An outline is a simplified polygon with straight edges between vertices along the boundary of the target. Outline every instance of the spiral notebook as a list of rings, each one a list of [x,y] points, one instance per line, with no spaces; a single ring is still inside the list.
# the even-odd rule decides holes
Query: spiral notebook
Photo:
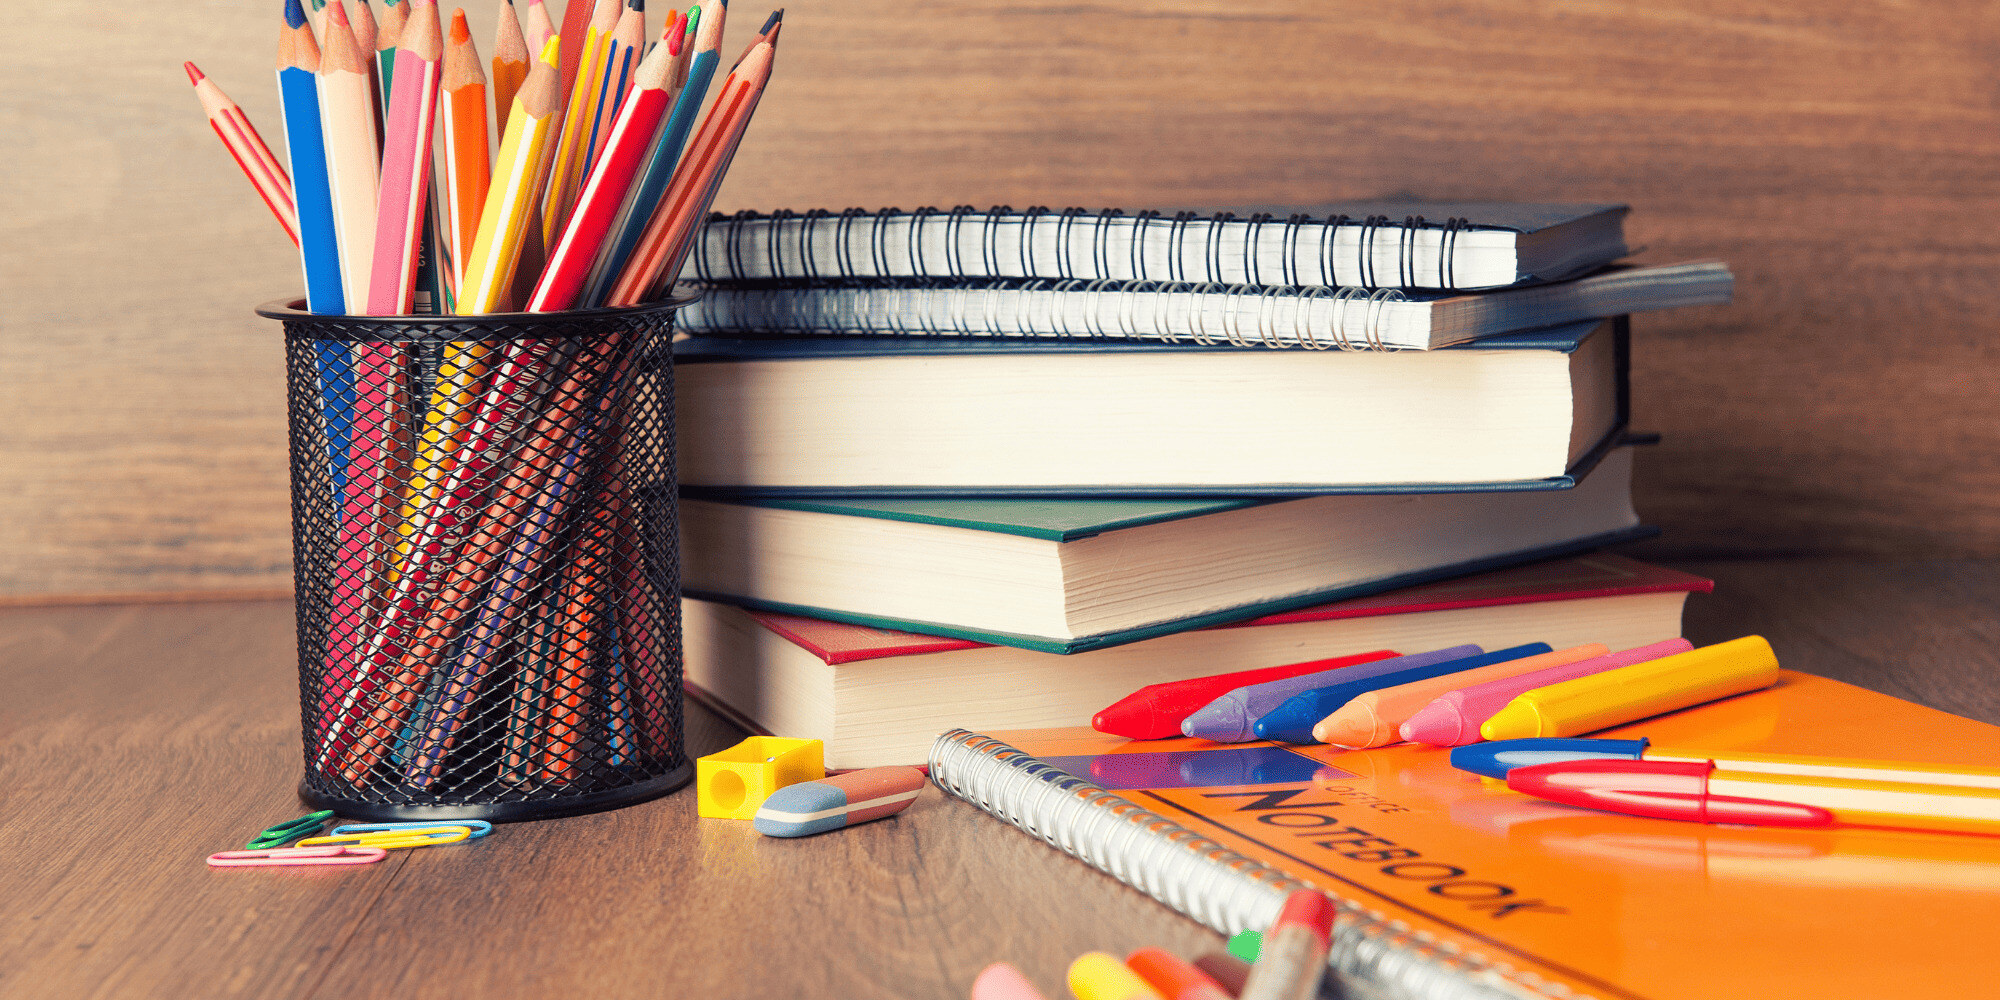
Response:
[[[1174,212],[1068,209],[900,209],[720,214],[712,217],[682,276],[685,280],[719,283],[765,280],[837,280],[857,278],[1012,278],[1201,281],[1235,284],[1475,289],[1556,280],[1584,273],[1624,256],[1624,205],[1404,201]]]
[[[1453,770],[1443,749],[1398,746],[1349,753],[1322,746],[1220,745],[1197,740],[1125,741],[1078,728],[979,735],[956,729],[937,738],[929,759],[937,785],[1224,934],[1268,925],[1287,890],[1308,881],[1342,901],[1330,963],[1355,995],[1430,1000],[1495,997],[1624,1000],[1903,998],[1986,995],[1993,984],[1992,929],[2000,924],[2000,859],[1992,838],[1850,827],[1819,830],[1719,827],[1599,813],[1530,799]],[[2000,764],[2000,729],[1828,679],[1785,671],[1776,687],[1602,733],[1698,751],[1740,750],[1907,759],[1989,766]]]
[[[972,279],[961,282],[930,281],[728,285],[710,289],[678,315],[685,333],[716,336],[830,334],[1145,340],[1271,348],[1429,350],[1508,333],[1636,312],[1729,302],[1734,278],[1720,262],[1691,262],[1657,267],[1615,267],[1577,280],[1475,293],[1407,293],[1394,288],[1253,285],[1210,282]]]

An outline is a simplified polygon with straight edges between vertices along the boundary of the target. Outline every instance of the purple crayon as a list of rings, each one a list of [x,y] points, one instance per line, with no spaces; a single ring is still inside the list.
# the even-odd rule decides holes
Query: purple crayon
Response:
[[[1476,645],[1469,644],[1381,660],[1237,688],[1221,696],[1187,717],[1182,724],[1182,733],[1187,736],[1229,743],[1254,740],[1254,722],[1299,692],[1378,675],[1482,654],[1484,650]]]

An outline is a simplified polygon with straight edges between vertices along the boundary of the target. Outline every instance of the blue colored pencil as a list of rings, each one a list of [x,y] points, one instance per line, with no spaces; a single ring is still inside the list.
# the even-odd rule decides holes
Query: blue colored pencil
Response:
[[[321,54],[300,0],[288,0],[279,48],[277,75],[299,227],[299,240],[309,312],[321,315],[341,315],[346,313],[336,224],[326,161],[317,82]],[[322,393],[334,496],[344,492],[352,423],[353,371],[350,353],[344,344],[323,342],[314,344],[314,359]]]
[[[692,131],[719,62],[719,50],[725,18],[722,4],[690,8],[696,30],[695,50],[686,81],[649,160],[611,228],[576,306],[581,309],[604,306],[627,261],[631,257],[670,183],[686,141]]]

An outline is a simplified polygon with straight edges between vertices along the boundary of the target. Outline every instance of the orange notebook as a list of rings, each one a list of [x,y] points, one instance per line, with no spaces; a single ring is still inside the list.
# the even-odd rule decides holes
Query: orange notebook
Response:
[[[1199,740],[1128,741],[1079,729],[943,734],[930,755],[937,784],[1225,934],[1266,925],[1294,880],[1309,882],[1343,901],[1331,965],[1367,995],[1402,997],[1523,997],[1681,1000],[1992,995],[1995,990],[1994,934],[2000,927],[2000,838],[1857,828],[1816,831],[1720,827],[1605,814],[1542,802],[1449,767],[1446,750],[1402,745],[1364,751],[1249,744],[1227,747]],[[1777,687],[1600,733],[1692,750],[1750,750],[2000,765],[2000,729],[1827,679],[1785,671]]]

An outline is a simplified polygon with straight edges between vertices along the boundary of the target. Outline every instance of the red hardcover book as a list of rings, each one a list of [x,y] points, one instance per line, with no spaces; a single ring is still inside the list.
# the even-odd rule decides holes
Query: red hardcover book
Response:
[[[698,698],[750,729],[826,741],[827,766],[841,768],[920,763],[937,733],[956,726],[982,731],[1087,725],[1094,712],[1147,684],[1384,649],[1413,652],[1470,642],[1494,649],[1541,640],[1559,648],[1598,641],[1618,650],[1680,635],[1682,608],[1688,593],[1712,591],[1711,580],[1603,553],[1534,564],[1079,653],[1063,655],[768,612],[691,599],[683,602],[687,683]]]

